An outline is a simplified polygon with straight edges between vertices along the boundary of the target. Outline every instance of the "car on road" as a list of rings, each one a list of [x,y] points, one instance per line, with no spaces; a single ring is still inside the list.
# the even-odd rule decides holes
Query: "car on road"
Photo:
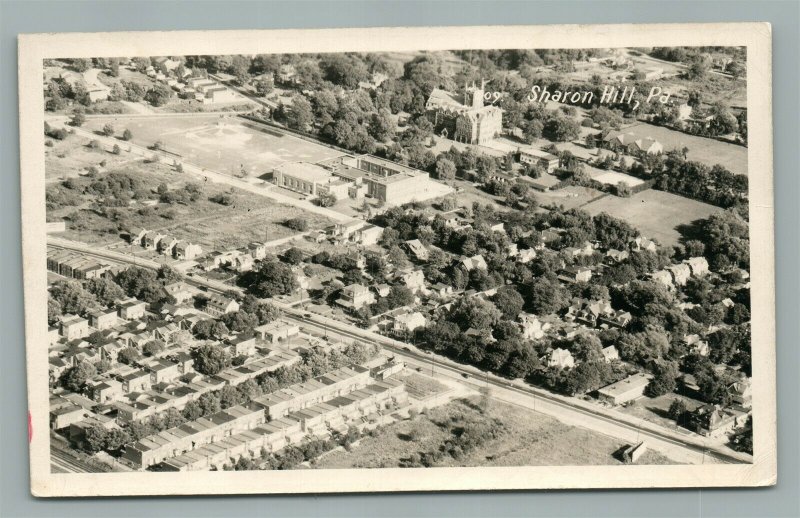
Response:
[[[469,374],[467,373],[461,373],[461,376],[465,378],[469,378]]]
[[[303,316],[305,318],[312,318],[312,314],[310,313],[304,313]]]

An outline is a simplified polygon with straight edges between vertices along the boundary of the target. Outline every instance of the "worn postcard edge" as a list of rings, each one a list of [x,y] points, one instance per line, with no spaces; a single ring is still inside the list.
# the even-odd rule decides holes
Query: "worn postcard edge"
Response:
[[[26,344],[29,414],[31,491],[34,496],[82,496],[364,492],[597,488],[628,488],[765,486],[777,483],[776,423],[773,196],[772,165],[771,27],[766,23],[723,23],[709,24],[580,25],[377,28],[258,31],[194,31],[31,34],[19,36],[19,96],[20,118],[22,237]],[[754,447],[754,463],[749,465],[616,466],[556,466],[265,471],[229,472],[60,474],[50,472],[47,371],[46,270],[45,194],[42,75],[43,58],[73,57],[332,52],[525,48],[560,48],[686,46],[747,46],[747,86],[749,135],[748,158],[750,201]]]

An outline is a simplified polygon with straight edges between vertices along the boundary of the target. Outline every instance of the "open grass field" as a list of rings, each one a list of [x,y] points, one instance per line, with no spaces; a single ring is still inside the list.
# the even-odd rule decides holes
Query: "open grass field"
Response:
[[[174,153],[184,160],[215,171],[234,175],[243,170],[250,176],[261,176],[278,164],[289,161],[315,162],[342,155],[333,149],[269,129],[262,131],[250,128],[234,117],[217,115],[213,116],[176,115],[175,117],[160,117],[156,119],[117,119],[113,117],[91,120],[84,126],[88,129],[97,131],[110,121],[120,133],[125,127],[133,133],[133,143],[150,147],[157,141],[162,141],[167,152]]]
[[[112,169],[131,162],[131,157],[124,153],[120,155],[115,155],[104,149],[93,149],[88,146],[91,139],[76,135],[70,135],[65,140],[47,139],[53,143],[52,147],[45,147],[45,177],[47,183],[79,176],[86,173],[89,167],[93,166],[102,170],[101,162],[106,162],[105,168]],[[120,142],[120,147],[124,149],[124,142]]]
[[[680,235],[677,229],[682,225],[688,224],[698,219],[707,218],[710,214],[723,210],[718,207],[662,191],[650,189],[626,198],[610,195],[603,196],[581,207],[592,215],[604,212],[628,222],[638,229],[647,237],[657,239],[662,245],[671,246],[679,243]]]
[[[497,438],[486,442],[459,460],[447,456],[435,467],[472,466],[584,465],[608,465],[621,463],[611,454],[624,445],[621,441],[580,428],[567,426],[552,418],[500,402],[492,401],[488,411],[489,416],[501,420],[504,429]],[[464,413],[476,419],[486,419],[477,408],[478,397],[468,400],[457,400],[429,411],[429,417],[421,415],[412,420],[401,421],[386,427],[375,436],[362,439],[351,452],[337,451],[323,457],[315,467],[326,469],[397,467],[400,461],[413,453],[437,449],[451,434],[441,424],[457,413]],[[671,464],[669,459],[653,451],[647,451],[637,464]]]
[[[712,166],[718,164],[735,174],[747,175],[748,171],[747,157],[748,155],[746,147],[719,141],[714,139],[695,136],[663,127],[644,123],[638,123],[631,126],[626,127],[621,131],[633,133],[637,138],[651,137],[662,143],[665,152],[675,149],[681,150],[685,145],[689,150],[686,158]]]

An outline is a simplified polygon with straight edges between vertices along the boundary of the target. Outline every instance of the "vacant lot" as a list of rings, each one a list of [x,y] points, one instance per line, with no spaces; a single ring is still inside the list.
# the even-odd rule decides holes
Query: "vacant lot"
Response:
[[[297,161],[314,162],[335,157],[342,154],[330,148],[270,129],[258,130],[244,125],[239,119],[229,116],[202,116],[177,114],[173,117],[161,117],[153,119],[113,118],[93,119],[86,124],[86,129],[99,130],[109,121],[121,132],[126,128],[132,132],[134,144],[150,147],[157,141],[163,142],[163,149],[187,161],[214,171],[235,175],[243,172],[251,176],[261,176],[280,163]]]
[[[330,224],[328,219],[314,214],[308,214],[297,208],[276,203],[272,200],[210,182],[205,184],[175,172],[171,166],[121,158],[118,163],[111,161],[92,178],[86,176],[72,179],[66,186],[56,180],[60,176],[78,176],[70,173],[97,164],[101,155],[81,148],[62,159],[54,155],[47,160],[47,176],[54,179],[48,186],[48,199],[53,200],[47,214],[49,220],[67,219],[67,230],[63,237],[89,243],[109,244],[119,241],[121,232],[134,227],[158,230],[167,235],[199,244],[206,250],[224,250],[243,246],[251,242],[277,239],[297,233],[281,224],[284,220],[295,217],[306,218],[311,229],[321,228]],[[106,210],[95,195],[84,193],[85,188],[94,182],[114,173],[122,174],[141,182],[140,195],[129,205]],[[161,203],[157,191],[158,185],[165,184],[170,192],[180,191],[189,183],[200,186],[201,193],[198,199],[192,202]],[[230,195],[229,205],[223,205],[208,199],[221,194]],[[51,168],[60,172],[51,173]],[[69,204],[60,203],[69,199]]]
[[[87,173],[89,167],[93,166],[99,170],[117,168],[132,161],[130,156],[125,153],[116,155],[103,148],[99,149],[94,149],[89,146],[91,139],[76,135],[70,135],[65,140],[45,139],[52,142],[52,147],[45,147],[45,176],[47,183],[79,176]],[[124,142],[120,142],[120,148],[124,150],[126,146]],[[105,162],[105,166],[101,165]]]
[[[713,213],[723,210],[717,207],[666,192],[650,189],[634,195],[629,198],[623,198],[611,195],[607,195],[589,203],[582,208],[593,215],[604,212],[626,221],[640,230],[645,237],[656,238],[662,245],[671,246],[677,244],[681,238],[677,228],[690,223],[698,219],[704,219]]]
[[[747,157],[747,148],[739,145],[722,142],[714,139],[694,136],[666,128],[645,123],[639,123],[622,129],[626,132],[631,132],[638,138],[652,137],[662,143],[665,152],[675,149],[680,150],[684,147],[688,147],[687,159],[697,161],[711,166],[718,164],[735,174],[747,175],[748,170]]]
[[[435,466],[516,466],[539,465],[599,465],[620,463],[612,454],[625,444],[618,440],[580,428],[567,426],[552,418],[492,400],[488,415],[501,421],[503,429],[498,438],[488,441],[459,460],[448,456]],[[429,417],[421,415],[412,420],[400,421],[381,430],[376,436],[362,439],[351,452],[337,451],[323,458],[316,467],[321,468],[362,468],[397,467],[401,460],[415,453],[436,449],[452,435],[442,423],[448,422],[451,416],[462,413],[478,419],[486,419],[477,408],[477,397],[469,400],[457,400],[429,412]],[[638,464],[671,464],[670,459],[648,450]]]

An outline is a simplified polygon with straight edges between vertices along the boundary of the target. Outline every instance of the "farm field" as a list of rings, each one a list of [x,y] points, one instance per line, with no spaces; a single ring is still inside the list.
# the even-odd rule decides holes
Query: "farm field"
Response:
[[[718,207],[662,191],[650,189],[626,198],[622,198],[612,195],[603,196],[581,207],[594,216],[604,211],[612,216],[628,221],[647,237],[657,239],[662,245],[669,246],[677,245],[681,236],[677,229],[682,225],[688,224],[698,219],[707,218],[710,214],[723,210]]]
[[[687,156],[689,160],[699,161],[710,166],[718,164],[735,174],[747,175],[748,171],[747,155],[748,155],[746,147],[719,141],[714,139],[694,136],[666,128],[645,123],[639,123],[623,128],[622,131],[632,133],[638,138],[644,138],[651,137],[659,141],[663,144],[665,152],[675,149],[681,150],[685,145],[689,150]]]
[[[97,166],[101,156],[117,157],[113,154],[89,150],[76,138],[73,145],[78,146],[79,152],[70,153],[63,159],[54,154],[46,163],[49,195],[59,191],[67,193],[71,197],[77,196],[74,204],[48,207],[48,219],[52,221],[67,219],[67,230],[62,237],[92,244],[108,244],[119,242],[121,233],[132,227],[142,227],[199,244],[205,251],[230,249],[243,246],[251,242],[279,239],[297,233],[281,224],[288,218],[305,217],[311,229],[323,228],[331,223],[327,218],[241,191],[210,182],[201,186],[202,194],[196,201],[189,203],[159,203],[156,188],[163,183],[172,191],[181,190],[187,183],[201,184],[192,177],[181,177],[170,165],[147,163],[140,159],[115,162],[109,161],[106,168],[99,168],[97,180],[114,173],[122,173],[141,182],[144,190],[150,193],[150,200],[137,200],[131,205],[114,208],[111,212],[97,209],[95,196],[82,193],[82,186],[90,184],[94,179],[87,177],[75,178],[78,188],[68,189],[57,182],[58,176],[69,170],[82,170],[91,165]],[[231,195],[231,205],[222,205],[208,199],[223,193]],[[78,213],[78,220],[69,219]]]
[[[153,120],[129,118],[98,118],[87,122],[85,128],[97,131],[110,121],[120,133],[126,128],[133,133],[133,143],[150,147],[157,141],[163,142],[165,151],[176,154],[176,160],[184,160],[218,172],[235,175],[243,171],[250,176],[261,176],[278,164],[289,161],[315,162],[342,155],[341,153],[325,146],[306,141],[296,137],[266,128],[262,131],[250,128],[234,117],[224,116],[185,116],[177,115],[173,117],[160,117]]]
[[[624,445],[621,441],[580,428],[567,426],[552,418],[497,401],[490,401],[488,415],[503,422],[503,430],[497,438],[488,441],[457,460],[446,455],[435,467],[473,466],[572,465],[611,465],[622,464],[612,454]],[[421,415],[411,420],[400,421],[384,428],[374,437],[364,437],[350,452],[336,451],[319,460],[315,467],[325,469],[397,467],[402,459],[406,459],[413,453],[435,450],[452,435],[442,423],[448,422],[452,416],[462,414],[477,420],[487,420],[477,409],[478,397],[460,399],[429,411],[428,416]],[[653,451],[647,451],[637,464],[671,464],[671,460]]]

